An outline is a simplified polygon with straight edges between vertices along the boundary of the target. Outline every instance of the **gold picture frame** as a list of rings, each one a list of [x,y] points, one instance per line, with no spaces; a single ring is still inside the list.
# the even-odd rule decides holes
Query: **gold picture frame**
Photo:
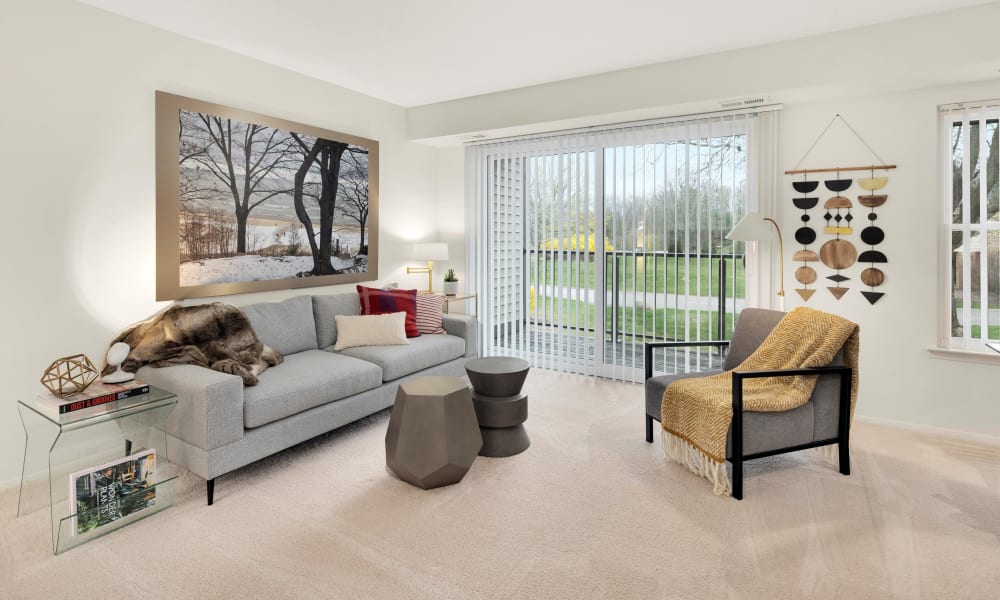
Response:
[[[156,300],[171,300],[371,281],[378,279],[378,141],[163,92],[156,91]]]

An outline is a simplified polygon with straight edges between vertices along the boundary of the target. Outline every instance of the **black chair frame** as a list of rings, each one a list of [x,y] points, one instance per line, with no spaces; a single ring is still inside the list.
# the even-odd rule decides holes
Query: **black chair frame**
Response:
[[[732,372],[732,394],[733,412],[730,456],[726,458],[732,465],[732,496],[739,501],[743,499],[743,463],[749,460],[833,444],[838,444],[839,470],[844,475],[850,475],[849,433],[852,380],[852,368],[845,366],[825,366],[827,367]],[[838,435],[833,438],[751,454],[743,454],[743,382],[747,379],[766,377],[777,377],[825,374],[840,374],[838,417]],[[645,376],[647,380],[653,376],[653,348],[667,348],[709,346],[721,349],[728,347],[730,341],[694,341],[690,342],[647,342],[644,348]],[[646,413],[646,441],[652,443],[653,418]]]

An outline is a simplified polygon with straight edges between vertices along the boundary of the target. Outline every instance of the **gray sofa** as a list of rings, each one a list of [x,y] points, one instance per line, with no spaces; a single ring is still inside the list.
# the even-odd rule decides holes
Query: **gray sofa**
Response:
[[[139,369],[137,376],[151,384],[176,393],[180,400],[167,421],[167,459],[206,479],[208,505],[213,503],[215,478],[274,453],[391,406],[400,381],[426,375],[463,375],[465,362],[477,355],[477,330],[474,316],[444,314],[446,334],[426,335],[410,339],[410,345],[357,347],[337,352],[332,350],[337,338],[335,315],[360,315],[360,304],[356,293],[329,295],[302,295],[278,302],[242,306],[260,340],[283,354],[284,362],[261,373],[257,386],[244,387],[241,378],[192,365]]]

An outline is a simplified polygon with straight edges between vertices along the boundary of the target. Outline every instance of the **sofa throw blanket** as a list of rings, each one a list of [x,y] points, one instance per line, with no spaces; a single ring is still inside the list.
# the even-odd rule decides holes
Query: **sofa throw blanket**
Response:
[[[727,435],[732,419],[732,372],[728,371],[717,375],[676,381],[667,387],[661,405],[661,420],[664,451],[669,458],[684,465],[691,471],[712,481],[715,494],[729,496],[732,490],[726,468]],[[858,371],[859,329],[856,324],[838,316],[800,306],[786,315],[759,346],[735,371],[745,371],[828,366],[842,346],[846,365],[852,367],[851,414],[852,420],[858,389]],[[744,380],[744,411],[770,412],[790,410],[808,402],[819,376],[796,376],[759,378]]]
[[[246,386],[257,385],[257,376],[269,366],[280,364],[283,360],[282,355],[261,342],[243,312],[234,306],[222,302],[192,306],[174,306],[159,314],[124,330],[110,343],[125,342],[131,349],[122,369],[133,373],[143,366],[159,367],[184,364],[193,364],[241,377]],[[110,372],[112,368],[106,366],[105,371]]]

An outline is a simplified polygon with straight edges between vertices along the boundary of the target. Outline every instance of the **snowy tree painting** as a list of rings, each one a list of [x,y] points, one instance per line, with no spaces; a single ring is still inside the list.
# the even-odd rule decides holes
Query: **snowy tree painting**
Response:
[[[158,119],[173,118],[177,136],[173,138],[176,188],[158,181],[158,199],[176,207],[176,265],[178,297],[204,296],[249,291],[370,280],[376,278],[377,208],[377,142],[157,92]],[[169,151],[158,133],[158,165]],[[158,297],[165,297],[159,290],[163,274],[158,271]]]

